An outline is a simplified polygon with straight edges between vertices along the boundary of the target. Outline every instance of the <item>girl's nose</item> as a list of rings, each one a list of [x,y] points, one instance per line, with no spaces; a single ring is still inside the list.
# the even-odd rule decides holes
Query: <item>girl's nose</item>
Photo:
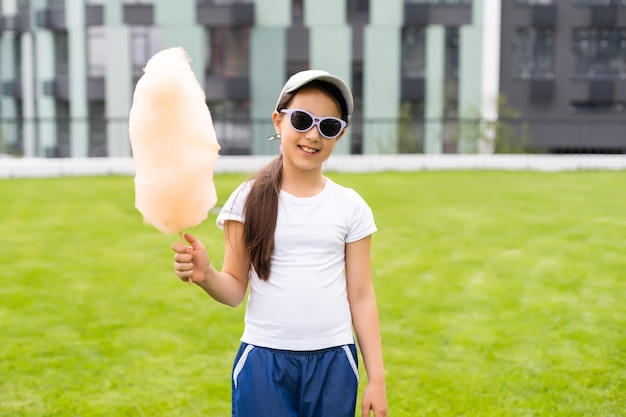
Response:
[[[315,141],[319,141],[321,137],[321,135],[319,131],[319,127],[315,124],[311,129],[306,132],[306,136],[305,136],[308,140]]]

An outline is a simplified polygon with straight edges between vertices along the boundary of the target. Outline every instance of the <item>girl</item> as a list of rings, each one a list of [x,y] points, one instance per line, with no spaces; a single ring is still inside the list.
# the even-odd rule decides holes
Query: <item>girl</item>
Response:
[[[250,180],[242,184],[233,192],[218,216],[217,225],[224,230],[225,250],[222,271],[214,268],[202,243],[192,235],[184,235],[191,247],[178,242],[173,245],[176,275],[182,280],[194,282],[219,302],[235,307],[242,302],[250,285],[241,345],[235,359],[232,377],[232,416],[240,417],[354,417],[358,382],[357,354],[352,332],[354,330],[363,357],[368,379],[362,400],[362,416],[387,416],[383,361],[376,301],[370,273],[371,235],[376,229],[372,213],[365,201],[353,190],[340,186],[323,175],[322,167],[343,135],[354,107],[351,91],[343,80],[324,71],[308,70],[293,75],[282,89],[272,118],[277,137],[281,139],[281,155]]]

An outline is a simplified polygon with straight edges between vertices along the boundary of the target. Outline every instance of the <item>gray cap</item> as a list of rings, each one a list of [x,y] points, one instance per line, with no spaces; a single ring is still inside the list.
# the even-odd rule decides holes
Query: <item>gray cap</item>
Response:
[[[286,82],[279,96],[275,109],[277,110],[281,99],[286,94],[294,91],[314,80],[318,80],[327,82],[337,87],[341,93],[346,104],[348,116],[351,115],[354,109],[354,100],[349,86],[340,78],[322,70],[305,70],[292,75]]]

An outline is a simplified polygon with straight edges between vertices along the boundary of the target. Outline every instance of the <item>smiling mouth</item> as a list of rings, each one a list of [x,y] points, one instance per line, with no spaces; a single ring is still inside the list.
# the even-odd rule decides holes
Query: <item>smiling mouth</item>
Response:
[[[306,152],[306,153],[313,154],[319,151],[319,150],[312,148],[310,148],[306,146],[299,146],[299,148]]]

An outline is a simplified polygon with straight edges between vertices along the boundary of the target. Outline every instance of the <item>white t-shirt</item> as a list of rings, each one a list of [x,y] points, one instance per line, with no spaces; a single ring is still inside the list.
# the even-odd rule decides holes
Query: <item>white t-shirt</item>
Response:
[[[371,209],[356,191],[339,185],[326,178],[325,188],[313,197],[300,198],[283,191],[279,195],[279,204],[274,248],[269,279],[265,281],[260,280],[252,267],[249,278],[250,289],[245,316],[245,328],[241,340],[249,344],[271,348],[289,350],[313,350],[353,343],[351,316],[347,298],[345,274],[345,245],[369,236],[377,230]],[[225,221],[232,220],[244,223],[243,206],[251,185],[250,180],[239,186],[230,196],[217,218],[217,226],[222,229]]]

